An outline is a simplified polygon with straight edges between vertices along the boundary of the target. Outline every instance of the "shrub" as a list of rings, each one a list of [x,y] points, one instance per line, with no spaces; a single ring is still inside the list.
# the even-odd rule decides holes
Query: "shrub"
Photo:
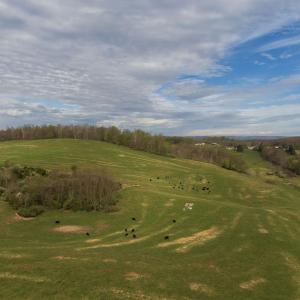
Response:
[[[289,170],[290,170],[295,173],[295,174],[300,175],[300,157],[298,156],[294,156],[294,157],[289,159],[288,162],[288,166]]]
[[[296,151],[293,145],[288,145],[286,151],[288,154],[292,155],[296,155]]]
[[[6,190],[5,188],[0,186],[0,197],[5,194]]]
[[[41,206],[29,206],[31,207],[27,207],[19,209],[18,212],[19,215],[26,218],[31,217],[35,217],[39,215],[44,212],[44,208]]]
[[[239,144],[238,146],[237,144],[236,151],[239,152],[243,152],[244,150],[244,149],[243,145]]]

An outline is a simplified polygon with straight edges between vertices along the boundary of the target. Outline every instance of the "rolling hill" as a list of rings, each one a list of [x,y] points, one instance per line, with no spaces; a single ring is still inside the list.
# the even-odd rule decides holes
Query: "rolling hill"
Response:
[[[48,211],[36,218],[28,220],[20,218],[4,201],[0,201],[0,299],[223,299],[300,299],[300,178],[282,178],[266,175],[267,171],[272,169],[271,165],[261,160],[257,153],[247,151],[242,154],[252,167],[248,175],[226,170],[210,164],[188,160],[165,157],[137,151],[104,142],[61,139],[57,140],[45,140],[6,142],[0,142],[0,163],[9,160],[20,164],[53,168],[68,168],[74,164],[86,167],[103,167],[109,170],[123,185],[117,212],[110,213],[90,212]]]

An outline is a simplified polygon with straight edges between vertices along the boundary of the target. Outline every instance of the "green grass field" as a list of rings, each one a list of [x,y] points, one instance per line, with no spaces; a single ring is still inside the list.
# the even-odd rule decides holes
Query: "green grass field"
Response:
[[[122,182],[124,188],[121,192],[118,212],[113,213],[48,211],[35,219],[25,220],[17,218],[14,211],[4,202],[0,202],[0,299],[221,299],[273,299],[300,299],[300,197],[299,178],[288,179],[265,175],[265,171],[273,167],[261,159],[256,152],[246,152],[242,154],[251,166],[249,175],[228,171],[213,165],[188,160],[174,159],[131,150],[119,146],[93,141],[61,140],[43,140],[36,141],[0,143],[0,163],[9,160],[22,164],[52,168],[64,168],[75,164],[79,166],[104,167],[111,171],[116,179]],[[124,237],[124,228],[135,229],[136,237]],[[183,210],[185,203],[193,203],[193,210]],[[210,186],[211,194],[201,189],[205,186]],[[55,224],[55,220],[60,220],[60,224]],[[169,240],[163,239],[168,234]],[[85,231],[91,232],[87,237]]]

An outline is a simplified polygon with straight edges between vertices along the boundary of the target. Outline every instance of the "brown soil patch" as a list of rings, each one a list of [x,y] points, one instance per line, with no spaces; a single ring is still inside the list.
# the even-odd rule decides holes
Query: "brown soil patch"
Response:
[[[125,274],[125,279],[130,281],[134,281],[140,279],[144,277],[144,275],[134,272],[129,272]]]
[[[174,225],[170,225],[158,231],[148,235],[140,237],[140,238],[133,239],[122,242],[118,242],[106,244],[99,244],[82,248],[77,248],[76,250],[80,251],[81,250],[91,249],[102,248],[116,247],[126,245],[138,243],[149,239],[153,237],[169,231],[173,226]],[[122,233],[124,231],[120,231],[118,232],[108,235],[105,237],[112,236]]]
[[[28,281],[39,283],[45,282],[49,282],[50,280],[46,278],[40,277],[35,277],[24,275],[13,274],[9,272],[2,272],[4,273],[0,273],[0,279],[16,279]]]
[[[231,224],[231,229],[233,229],[239,225],[241,217],[242,217],[242,213],[240,211],[234,218]]]
[[[270,232],[268,230],[263,227],[263,226],[259,224],[258,226],[259,228],[258,227],[258,232],[262,233],[263,234],[267,234]]]
[[[53,257],[53,259],[60,260],[75,260],[77,259],[73,257],[63,256],[55,256],[57,257]]]
[[[150,295],[152,296],[146,295],[142,292],[143,291],[138,290],[135,292],[130,291],[122,289],[115,287],[114,287],[109,290],[110,294],[111,292],[115,297],[113,298],[120,299],[139,300],[172,300],[169,298],[163,297],[155,295]],[[111,298],[106,298],[109,299]]]
[[[138,184],[122,184],[122,189],[124,189],[134,187],[140,187],[140,185]]]
[[[268,234],[269,232],[267,229],[263,228],[259,228],[258,231],[263,234]]]
[[[66,225],[64,226],[59,226],[54,228],[53,231],[64,233],[82,233],[86,232],[90,230],[90,228],[85,226],[71,225]]]
[[[84,242],[88,243],[95,243],[101,241],[101,239],[89,239]]]
[[[3,253],[0,253],[0,258],[11,259],[16,259],[23,258],[26,256],[24,255],[18,254],[14,254],[5,252],[1,252]]]
[[[283,254],[282,254],[285,260],[287,265],[292,269],[296,271],[300,272],[300,263],[295,257],[290,254],[285,253]]]
[[[27,218],[20,216],[17,212],[14,217],[14,220],[17,221],[23,221],[23,220],[27,221],[35,219],[34,217],[27,217]]]
[[[295,284],[297,288],[297,292],[296,293],[298,297],[297,299],[300,299],[300,261],[295,257],[288,253],[282,253],[283,258],[284,257],[286,265],[292,270],[294,274],[293,273],[292,279]]]
[[[240,288],[250,290],[252,290],[258,285],[266,282],[266,279],[262,278],[257,278],[250,280],[246,282],[244,282],[240,284]]]
[[[190,236],[177,239],[173,241],[167,242],[165,242],[158,244],[158,247],[166,247],[174,245],[184,245],[176,249],[177,252],[185,252],[187,251],[194,246],[202,245],[206,242],[215,238],[223,231],[216,226],[212,226],[212,227],[206,230],[198,232]]]
[[[26,218],[22,217],[16,213],[14,214],[12,214],[7,217],[3,220],[1,220],[0,227],[3,226],[10,225],[16,222],[23,221],[23,220],[26,221],[32,220],[35,218]]]
[[[205,294],[209,296],[212,296],[214,293],[214,289],[210,287],[206,284],[200,283],[190,283],[190,285],[189,286],[192,291],[199,292]]]
[[[103,259],[103,262],[106,263],[117,263],[117,261],[118,260],[114,259],[106,258],[108,259]]]
[[[54,256],[56,257],[52,257],[52,259],[59,260],[64,260],[73,261],[78,260],[83,261],[87,261],[90,259],[88,258],[73,257],[67,256]]]

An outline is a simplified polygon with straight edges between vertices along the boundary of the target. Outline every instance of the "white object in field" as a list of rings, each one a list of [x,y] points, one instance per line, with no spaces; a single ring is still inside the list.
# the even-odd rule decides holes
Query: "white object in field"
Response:
[[[192,210],[194,203],[185,203],[183,210],[183,211],[188,210]]]

